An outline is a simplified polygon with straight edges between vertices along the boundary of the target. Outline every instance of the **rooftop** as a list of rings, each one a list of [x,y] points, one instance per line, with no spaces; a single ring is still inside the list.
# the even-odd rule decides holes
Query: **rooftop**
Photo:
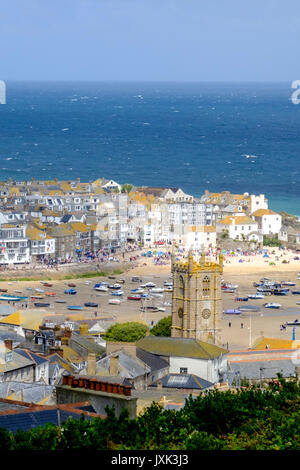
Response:
[[[209,360],[210,359],[214,359],[228,352],[228,351],[213,344],[203,342],[195,339],[181,338],[163,337],[147,336],[137,342],[136,346],[141,349],[156,355],[169,357],[170,356],[185,357]]]

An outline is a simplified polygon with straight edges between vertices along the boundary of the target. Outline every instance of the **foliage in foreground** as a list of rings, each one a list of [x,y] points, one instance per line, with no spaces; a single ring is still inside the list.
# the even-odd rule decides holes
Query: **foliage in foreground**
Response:
[[[94,418],[91,422],[85,419],[69,419],[60,427],[50,424],[25,432],[19,431],[15,434],[0,428],[0,450],[72,450],[76,449],[97,450],[144,450],[148,449],[159,450],[300,450],[300,411],[299,406],[300,388],[296,381],[286,381],[280,378],[278,383],[274,383],[265,390],[261,390],[257,387],[225,392],[213,391],[194,399],[190,397],[182,410],[163,410],[159,405],[154,403],[141,415],[134,419],[129,419],[126,410],[117,418],[112,409],[107,409],[107,419]]]

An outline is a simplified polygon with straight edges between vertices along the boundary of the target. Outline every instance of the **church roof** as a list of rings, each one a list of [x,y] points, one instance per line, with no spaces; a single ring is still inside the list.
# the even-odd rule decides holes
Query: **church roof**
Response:
[[[228,352],[226,349],[221,348],[214,344],[203,342],[199,340],[190,338],[157,337],[153,336],[147,336],[136,343],[137,347],[148,352],[161,356],[185,357],[210,360],[208,359],[214,359]]]

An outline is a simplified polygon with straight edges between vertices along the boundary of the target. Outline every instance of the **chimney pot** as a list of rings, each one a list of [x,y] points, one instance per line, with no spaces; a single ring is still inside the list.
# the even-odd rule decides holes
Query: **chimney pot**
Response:
[[[11,351],[12,351],[13,347],[12,348],[13,342],[13,341],[9,339],[5,339],[4,341],[5,347]]]

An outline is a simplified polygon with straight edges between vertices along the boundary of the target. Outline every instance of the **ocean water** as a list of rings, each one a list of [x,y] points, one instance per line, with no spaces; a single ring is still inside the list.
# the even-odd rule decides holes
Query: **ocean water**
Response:
[[[300,216],[300,105],[293,104],[291,100],[292,91],[290,83],[268,84],[173,83],[63,82],[6,82],[6,104],[0,106],[0,180],[6,180],[10,177],[19,180],[35,178],[42,179],[73,179],[80,177],[82,181],[92,181],[100,177],[111,178],[121,183],[130,183],[137,185],[182,187],[189,194],[200,197],[207,188],[210,192],[230,191],[236,193],[264,193],[269,200],[269,206],[275,210],[282,210]]]

